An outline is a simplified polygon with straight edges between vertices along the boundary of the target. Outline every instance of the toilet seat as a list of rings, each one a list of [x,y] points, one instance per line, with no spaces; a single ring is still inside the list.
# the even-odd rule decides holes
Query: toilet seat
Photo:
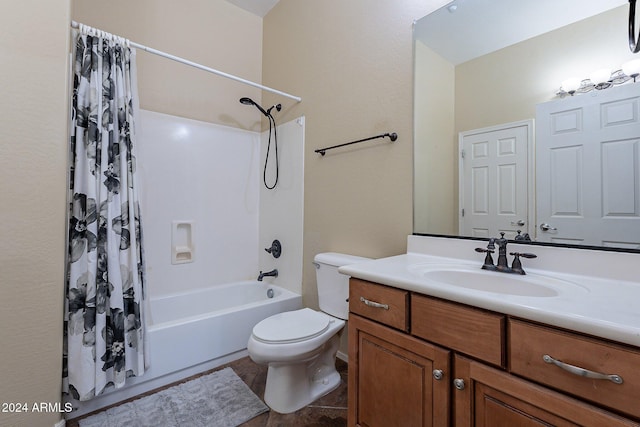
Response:
[[[299,310],[280,313],[272,316],[259,322],[253,329],[253,337],[257,340],[266,343],[275,344],[292,343],[304,341],[314,338],[326,332],[330,325],[335,319],[323,313],[308,308],[304,308]]]

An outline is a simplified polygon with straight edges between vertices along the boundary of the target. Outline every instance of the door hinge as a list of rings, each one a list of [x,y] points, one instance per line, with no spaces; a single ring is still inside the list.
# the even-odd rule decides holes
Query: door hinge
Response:
[[[465,212],[464,207],[462,210],[461,208],[461,214],[463,218],[465,214]]]
[[[465,150],[463,150],[465,149],[461,150],[460,154],[463,159],[465,158]]]

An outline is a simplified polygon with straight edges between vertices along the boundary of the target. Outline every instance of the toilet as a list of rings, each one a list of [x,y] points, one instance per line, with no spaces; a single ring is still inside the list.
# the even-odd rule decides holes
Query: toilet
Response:
[[[266,385],[264,397],[265,403],[273,410],[280,413],[290,413],[302,408],[338,387],[342,381],[335,367],[336,354],[340,345],[340,339],[348,314],[348,303],[349,277],[338,272],[338,267],[369,260],[368,258],[336,253],[322,253],[315,256],[315,260],[319,305],[321,312],[308,308],[276,314],[260,322],[254,327],[248,343],[249,356],[256,363],[268,366]]]

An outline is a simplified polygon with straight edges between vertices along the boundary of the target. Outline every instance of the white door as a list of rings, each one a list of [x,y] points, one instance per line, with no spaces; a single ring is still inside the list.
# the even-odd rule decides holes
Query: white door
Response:
[[[461,235],[479,237],[496,237],[503,231],[507,238],[513,239],[519,229],[523,235],[532,231],[529,215],[530,197],[533,193],[530,188],[533,182],[529,165],[533,125],[533,120],[513,123],[459,133],[459,144],[461,151],[459,173],[460,208],[459,229]]]
[[[640,248],[640,84],[628,84],[537,105],[536,122],[536,176],[538,241],[571,244]]]

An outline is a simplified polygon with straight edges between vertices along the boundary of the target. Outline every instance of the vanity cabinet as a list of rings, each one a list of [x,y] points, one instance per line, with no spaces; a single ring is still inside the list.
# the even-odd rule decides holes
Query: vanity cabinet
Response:
[[[408,292],[351,279],[349,329],[348,426],[385,427],[398,426],[407,427],[448,426],[450,414],[450,351],[408,335],[405,327],[408,323]],[[403,305],[397,301],[406,301]]]
[[[432,426],[479,427],[550,426],[640,426],[640,349],[616,344],[497,313],[416,293],[352,278],[350,283],[349,354],[349,426],[388,427]],[[590,374],[583,374],[585,370],[623,377],[622,384]],[[557,362],[580,366],[572,371],[544,359],[546,353]]]
[[[472,360],[456,354],[454,360],[454,381],[461,381],[459,388],[453,392],[454,406],[453,427],[486,427],[581,426],[603,427],[636,426],[640,425],[632,421],[547,388],[519,378],[503,370],[499,370],[477,361]]]

